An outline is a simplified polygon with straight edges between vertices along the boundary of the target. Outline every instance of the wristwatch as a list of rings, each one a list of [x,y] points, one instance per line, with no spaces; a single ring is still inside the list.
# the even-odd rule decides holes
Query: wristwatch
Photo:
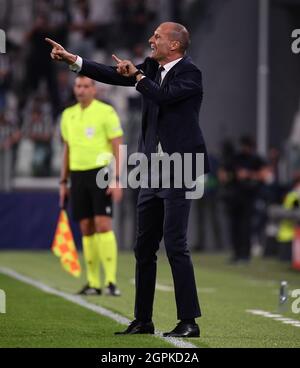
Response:
[[[134,77],[136,77],[141,74],[141,75],[145,75],[146,74],[142,71],[144,70],[139,69],[134,73]]]

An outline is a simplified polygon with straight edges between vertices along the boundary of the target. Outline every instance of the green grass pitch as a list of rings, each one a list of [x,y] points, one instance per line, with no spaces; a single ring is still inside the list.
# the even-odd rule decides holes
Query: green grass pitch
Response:
[[[249,267],[234,267],[226,264],[226,256],[194,254],[193,260],[203,315],[198,321],[201,329],[201,338],[186,340],[199,347],[300,347],[300,328],[267,318],[246,313],[247,309],[258,309],[274,313],[278,312],[278,296],[280,279],[289,282],[289,290],[300,289],[300,272],[290,271],[289,266],[276,261],[255,259]],[[7,293],[7,314],[0,314],[0,347],[153,347],[174,347],[167,342],[152,336],[131,336],[125,339],[121,336],[115,336],[114,332],[125,328],[116,322],[84,308],[6,276],[0,274],[0,288]],[[49,252],[18,252],[0,251],[0,267],[7,267],[21,274],[40,281],[56,289],[74,294],[84,283],[84,274],[80,280],[73,278],[62,270],[58,259]],[[123,294],[119,299],[107,296],[87,297],[87,301],[100,305],[125,317],[133,320],[134,296],[134,257],[132,253],[120,253],[118,261],[118,284]],[[158,287],[156,291],[153,320],[157,329],[164,331],[172,329],[176,322],[176,312],[171,273],[166,256],[161,252],[158,263]],[[300,322],[300,314],[291,313],[292,298],[290,298],[288,309],[283,316]]]

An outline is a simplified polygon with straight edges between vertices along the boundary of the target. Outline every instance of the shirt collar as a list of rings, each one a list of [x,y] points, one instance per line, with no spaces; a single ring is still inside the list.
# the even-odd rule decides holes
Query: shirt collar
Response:
[[[78,108],[82,111],[86,111],[92,108],[94,105],[96,101],[94,98],[91,103],[85,108],[82,108],[79,102],[78,104]]]
[[[180,61],[184,58],[181,58],[183,57],[179,58],[168,63],[163,66],[165,72],[167,72],[172,68]]]

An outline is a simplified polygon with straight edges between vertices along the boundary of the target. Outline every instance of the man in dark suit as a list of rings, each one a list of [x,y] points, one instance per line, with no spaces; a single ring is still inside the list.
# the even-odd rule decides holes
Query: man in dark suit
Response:
[[[53,48],[51,54],[52,59],[66,61],[71,69],[91,78],[104,83],[126,86],[134,86],[142,94],[143,103],[142,127],[139,142],[139,151],[146,155],[151,165],[156,155],[179,153],[182,158],[186,152],[191,154],[193,181],[198,176],[208,171],[206,148],[198,122],[200,108],[202,100],[202,81],[201,72],[185,54],[190,42],[189,33],[184,26],[176,23],[168,22],[160,25],[149,40],[152,54],[140,65],[136,66],[129,60],[122,60],[112,55],[118,66],[113,67],[85,60],[68,52],[60,45],[51,40],[47,39]],[[184,185],[180,188],[174,185],[174,176],[171,172],[172,185],[166,188],[162,184],[161,178],[162,172],[158,171],[159,188],[144,188],[140,190],[137,209],[138,219],[137,239],[135,247],[136,267],[136,284],[135,319],[122,334],[139,334],[154,333],[152,315],[156,278],[156,254],[159,248],[159,244],[163,237],[173,277],[177,310],[177,316],[180,321],[172,331],[163,335],[173,337],[200,337],[200,330],[194,319],[201,316],[196,287],[194,273],[186,238],[191,201],[186,195],[188,188]],[[200,174],[197,165],[197,153],[204,156],[204,169]]]

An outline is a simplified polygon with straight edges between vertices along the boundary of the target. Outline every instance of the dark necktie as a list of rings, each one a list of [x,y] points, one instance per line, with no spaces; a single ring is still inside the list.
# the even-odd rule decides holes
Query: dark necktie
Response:
[[[160,66],[156,74],[155,81],[157,84],[161,85],[162,79],[161,73],[165,70],[163,66]]]
[[[153,103],[154,102],[149,101],[147,105],[148,107],[145,114],[145,120],[143,128],[143,135],[145,143],[145,147],[146,155],[150,157],[150,154],[157,152],[157,146],[158,142],[157,133],[157,112],[158,106]],[[161,73],[165,70],[161,65],[157,71],[154,82],[160,85],[162,80]]]

